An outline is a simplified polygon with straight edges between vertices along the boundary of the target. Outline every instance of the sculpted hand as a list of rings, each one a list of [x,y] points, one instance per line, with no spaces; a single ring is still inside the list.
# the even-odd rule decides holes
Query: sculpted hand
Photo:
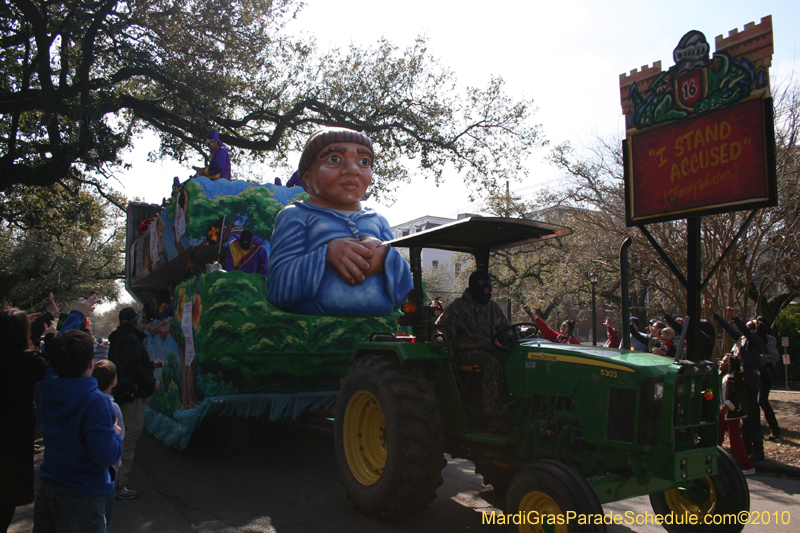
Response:
[[[363,270],[363,274],[366,276],[381,273],[383,269],[383,264],[388,248],[387,246],[381,246],[382,241],[374,237],[362,237],[359,242],[366,247],[372,252],[372,257],[367,260],[370,266],[367,270]]]
[[[327,262],[337,273],[342,279],[351,284],[363,281],[365,278],[365,271],[369,270],[371,266],[368,259],[372,257],[373,253],[368,247],[361,244],[359,240],[351,238],[339,238],[331,240],[328,244]]]

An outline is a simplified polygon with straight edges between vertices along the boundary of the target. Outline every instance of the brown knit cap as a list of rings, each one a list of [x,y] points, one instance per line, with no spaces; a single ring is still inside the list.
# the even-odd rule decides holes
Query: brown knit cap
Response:
[[[298,178],[302,181],[304,175],[310,168],[314,160],[322,149],[326,146],[335,143],[353,143],[360,144],[368,148],[374,158],[374,152],[372,144],[369,138],[357,131],[345,128],[327,127],[316,131],[311,135],[305,145],[298,168]]]

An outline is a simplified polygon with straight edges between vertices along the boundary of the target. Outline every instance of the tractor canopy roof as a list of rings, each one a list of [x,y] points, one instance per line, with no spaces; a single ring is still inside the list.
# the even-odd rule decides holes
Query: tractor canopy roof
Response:
[[[523,245],[572,234],[572,230],[568,227],[530,220],[499,217],[468,217],[454,222],[386,242],[394,247],[423,248],[431,248],[475,254],[479,265],[487,263],[489,252]]]

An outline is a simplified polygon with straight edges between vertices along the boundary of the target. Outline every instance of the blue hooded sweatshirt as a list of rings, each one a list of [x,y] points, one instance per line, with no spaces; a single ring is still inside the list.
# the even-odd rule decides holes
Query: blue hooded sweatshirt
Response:
[[[113,489],[112,466],[120,459],[123,449],[123,441],[113,428],[116,416],[109,400],[98,388],[97,382],[94,377],[63,378],[54,374],[51,367],[48,378],[38,384],[41,401],[41,411],[45,452],[40,468],[39,478],[52,480],[80,492],[104,495],[110,494]],[[73,311],[67,322],[81,314]],[[73,329],[66,324],[61,330]]]

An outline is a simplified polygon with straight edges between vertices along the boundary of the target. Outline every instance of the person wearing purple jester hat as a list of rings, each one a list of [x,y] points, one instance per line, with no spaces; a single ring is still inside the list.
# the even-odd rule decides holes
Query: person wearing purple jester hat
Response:
[[[207,167],[201,167],[193,166],[192,168],[200,175],[208,177],[212,180],[223,179],[231,180],[231,162],[227,147],[221,141],[217,130],[210,130],[207,143],[212,153],[212,158]]]

